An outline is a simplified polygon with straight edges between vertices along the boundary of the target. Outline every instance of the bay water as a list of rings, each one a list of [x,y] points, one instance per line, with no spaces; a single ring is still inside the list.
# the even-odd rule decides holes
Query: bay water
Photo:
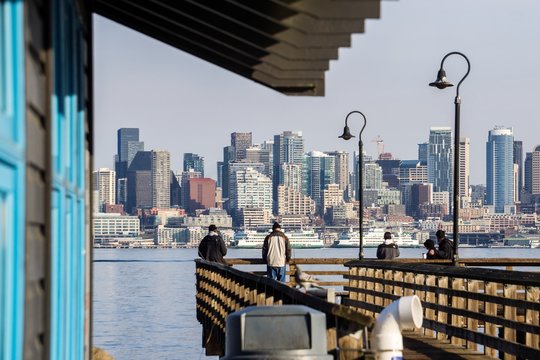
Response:
[[[197,249],[95,249],[93,268],[93,345],[103,348],[118,360],[157,359],[212,359],[205,356],[201,338],[201,327],[196,318],[195,293],[195,265],[194,260],[197,256]],[[540,258],[540,248],[460,248],[460,258]],[[357,258],[358,249],[323,248],[325,249],[293,249],[293,257],[302,258]],[[227,258],[261,258],[261,249],[228,249]],[[420,258],[425,248],[401,248],[401,258]],[[365,248],[365,258],[375,258],[376,248]]]

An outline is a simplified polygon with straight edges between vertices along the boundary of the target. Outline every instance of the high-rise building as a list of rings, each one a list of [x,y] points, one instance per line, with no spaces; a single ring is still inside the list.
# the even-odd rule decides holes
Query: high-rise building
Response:
[[[428,151],[429,143],[421,143],[419,144],[418,145],[418,159],[422,164],[426,164],[427,166],[428,156]]]
[[[281,169],[281,165],[286,163],[302,165],[304,160],[304,140],[301,132],[285,131],[282,134],[274,136],[273,157],[273,174],[272,182],[273,200],[277,202],[277,188],[280,183],[280,179],[282,179]]]
[[[197,154],[191,153],[186,153],[184,154],[183,163],[183,171],[188,171],[192,169],[197,172],[201,173],[202,177],[204,177],[204,157],[201,156]]]
[[[117,132],[117,158],[116,171],[118,179],[127,177],[127,170],[138,151],[144,151],[144,142],[139,142],[139,128],[120,128]]]
[[[306,155],[307,165],[307,188],[308,190],[307,195],[311,197],[315,201],[318,206],[322,206],[323,195],[323,191],[328,184],[335,184],[335,158],[319,151],[312,151]]]
[[[189,207],[189,181],[194,178],[202,178],[202,174],[192,169],[188,171],[183,171],[181,175],[180,185],[181,187],[181,200],[180,205],[182,208],[187,210]]]
[[[246,159],[246,149],[250,148],[253,145],[252,140],[252,132],[246,133],[235,132],[231,134],[231,145],[234,149],[235,153],[234,161],[240,161]]]
[[[389,188],[399,189],[399,183],[400,168],[402,164],[402,160],[396,159],[381,159],[374,162],[381,167],[382,173],[382,181],[387,183]],[[370,162],[365,160],[364,160],[364,165]],[[365,189],[365,183],[364,186]]]
[[[302,178],[303,180],[302,169],[303,167],[299,164],[286,163],[281,165],[281,177],[279,181],[280,184],[287,187],[292,189],[298,192],[302,192]]]
[[[152,206],[156,208],[170,208],[170,187],[171,181],[170,158],[170,154],[168,151],[156,150],[151,150],[152,164]]]
[[[181,178],[181,174],[175,174],[172,170],[171,172],[170,197],[170,205],[171,207],[176,206],[181,206],[181,188],[180,184]]]
[[[513,146],[513,162],[518,165],[518,170],[517,168],[518,176],[517,185],[518,191],[515,197],[517,197],[517,202],[521,201],[521,193],[523,189],[524,184],[523,179],[523,172],[524,174],[523,165],[523,142],[515,140]]]
[[[247,149],[246,150],[246,161],[254,163],[264,163],[265,167],[263,174],[272,179],[273,166],[272,159],[272,147],[270,146],[258,145],[254,145]]]
[[[229,184],[230,176],[229,163],[236,160],[235,150],[233,146],[227,146],[223,148],[223,163],[221,175],[221,180],[222,194],[224,199],[227,199],[229,196],[229,188],[230,188]]]
[[[382,168],[376,163],[365,163],[363,175],[364,177],[363,185],[364,189],[378,190],[382,188],[382,181],[383,183]]]
[[[514,141],[512,128],[497,127],[489,131],[488,140],[486,144],[486,163],[487,167],[486,176],[486,204],[493,206],[494,213],[504,213],[506,206],[514,204],[513,183],[513,151]]]
[[[323,198],[322,207],[324,215],[330,207],[342,204],[344,200],[343,197],[343,192],[338,184],[328,184],[323,191]]]
[[[108,168],[101,168],[98,170],[93,172],[93,182],[94,190],[98,190],[98,198],[100,210],[104,204],[115,204],[116,184],[116,172]]]
[[[272,208],[272,183],[270,179],[255,168],[247,166],[248,167],[239,167],[231,170],[231,185],[229,203],[229,208],[233,214],[239,214],[241,209],[249,207],[265,209],[271,212]]]
[[[189,191],[188,208],[188,213],[192,215],[196,213],[194,212],[199,209],[207,209],[214,208],[216,204],[215,198],[216,194],[216,184],[215,180],[208,178],[190,178],[188,184]]]
[[[148,208],[152,207],[152,155],[150,151],[139,151],[129,166],[127,173],[127,195],[125,207],[126,212],[129,214],[133,213],[133,210],[137,208]]]
[[[428,146],[428,159],[427,163],[428,167],[428,181],[433,184],[433,192],[448,192],[452,199],[453,187],[453,135],[451,127],[431,127],[430,132]]]
[[[222,161],[218,161],[217,164],[217,182],[216,186],[220,188],[223,186],[223,174],[224,162]]]
[[[294,190],[285,186],[281,185],[278,188],[278,207],[277,214],[281,216],[284,215],[303,215],[307,216],[312,214],[316,211],[316,206],[315,202],[310,197],[306,196],[300,192]]]
[[[458,193],[461,200],[461,208],[465,204],[470,203],[469,191],[470,183],[470,138],[461,138],[460,141],[460,150],[459,155],[460,159],[459,168],[459,189]]]
[[[525,164],[524,163],[525,175],[525,184],[524,188],[527,193],[531,195],[540,195],[540,145],[535,148],[533,152],[526,153]]]
[[[335,181],[339,186],[340,190],[344,191],[347,190],[349,183],[349,153],[344,151],[332,151],[326,153],[330,156],[333,156],[335,159]]]

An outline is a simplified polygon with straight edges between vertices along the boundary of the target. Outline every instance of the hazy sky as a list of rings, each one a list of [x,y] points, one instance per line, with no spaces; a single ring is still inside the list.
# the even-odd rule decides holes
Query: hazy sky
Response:
[[[116,152],[116,130],[121,127],[138,127],[146,150],[162,149],[171,151],[171,168],[182,169],[183,152],[195,152],[205,157],[206,176],[216,177],[216,161],[222,160],[222,148],[230,143],[230,132],[252,132],[255,144],[269,139],[285,130],[303,131],[306,150],[345,150],[352,153],[357,148],[357,141],[344,142],[336,137],[341,134],[346,113],[358,109],[366,115],[368,123],[363,135],[366,152],[376,156],[375,138],[379,135],[384,141],[386,151],[401,159],[417,159],[417,144],[428,140],[430,126],[453,126],[455,88],[440,90],[427,86],[435,77],[442,57],[449,51],[462,51],[471,61],[471,73],[462,85],[461,134],[471,139],[471,184],[485,183],[485,147],[488,131],[496,125],[513,126],[515,140],[523,140],[525,153],[540,142],[540,0],[402,0],[382,2],[381,19],[367,21],[365,34],[353,35],[351,48],[341,48],[338,60],[332,61],[326,75],[326,97],[304,97],[286,96],[103,18],[94,15],[95,97],[95,167],[113,167],[113,157]],[[457,83],[466,71],[465,60],[454,55],[444,63],[448,78]],[[352,115],[349,124],[353,133],[359,135],[361,116]]]

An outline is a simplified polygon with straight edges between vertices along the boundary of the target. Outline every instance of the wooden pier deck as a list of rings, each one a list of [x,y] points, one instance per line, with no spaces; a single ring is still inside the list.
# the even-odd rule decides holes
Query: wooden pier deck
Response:
[[[458,268],[444,261],[419,261],[415,259],[402,259],[395,261],[336,259],[295,259],[290,265],[289,274],[294,274],[296,266],[302,264],[303,270],[322,278],[320,284],[327,287],[336,287],[341,297],[341,304],[333,304],[294,289],[294,276],[288,285],[261,276],[264,265],[260,259],[230,259],[228,266],[197,260],[197,316],[203,327],[203,341],[208,355],[224,355],[225,319],[228,314],[251,305],[303,304],[324,312],[327,317],[327,351],[337,359],[373,359],[369,346],[369,332],[378,313],[393,301],[403,296],[416,294],[422,302],[424,317],[423,327],[419,330],[404,333],[404,359],[540,359],[540,274],[530,271],[511,271],[513,267],[533,267],[540,270],[540,259],[465,259]],[[235,268],[246,266],[247,272]],[[502,270],[484,267],[507,268]]]

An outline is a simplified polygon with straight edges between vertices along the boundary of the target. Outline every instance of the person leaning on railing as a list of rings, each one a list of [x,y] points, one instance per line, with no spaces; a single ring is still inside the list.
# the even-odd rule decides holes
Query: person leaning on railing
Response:
[[[438,242],[438,250],[433,248],[434,249],[429,250],[428,255],[427,253],[429,259],[429,256],[435,256],[436,259],[453,259],[453,242],[447,238],[443,230],[437,230],[436,235]]]
[[[205,260],[210,261],[221,263],[226,265],[227,263],[224,258],[227,253],[227,248],[224,241],[222,237],[219,233],[215,224],[209,225],[209,230],[208,234],[202,239],[198,249],[198,253],[201,258]]]
[[[286,265],[289,261],[291,257],[291,248],[289,240],[285,234],[281,230],[279,223],[275,222],[272,227],[272,231],[264,240],[262,251],[262,259],[267,263],[267,276],[270,278],[285,282],[286,269]]]
[[[389,232],[384,232],[384,242],[378,246],[377,251],[377,255],[376,253],[378,259],[382,259],[391,260],[399,256],[400,254],[398,246],[392,239],[392,234]]]

